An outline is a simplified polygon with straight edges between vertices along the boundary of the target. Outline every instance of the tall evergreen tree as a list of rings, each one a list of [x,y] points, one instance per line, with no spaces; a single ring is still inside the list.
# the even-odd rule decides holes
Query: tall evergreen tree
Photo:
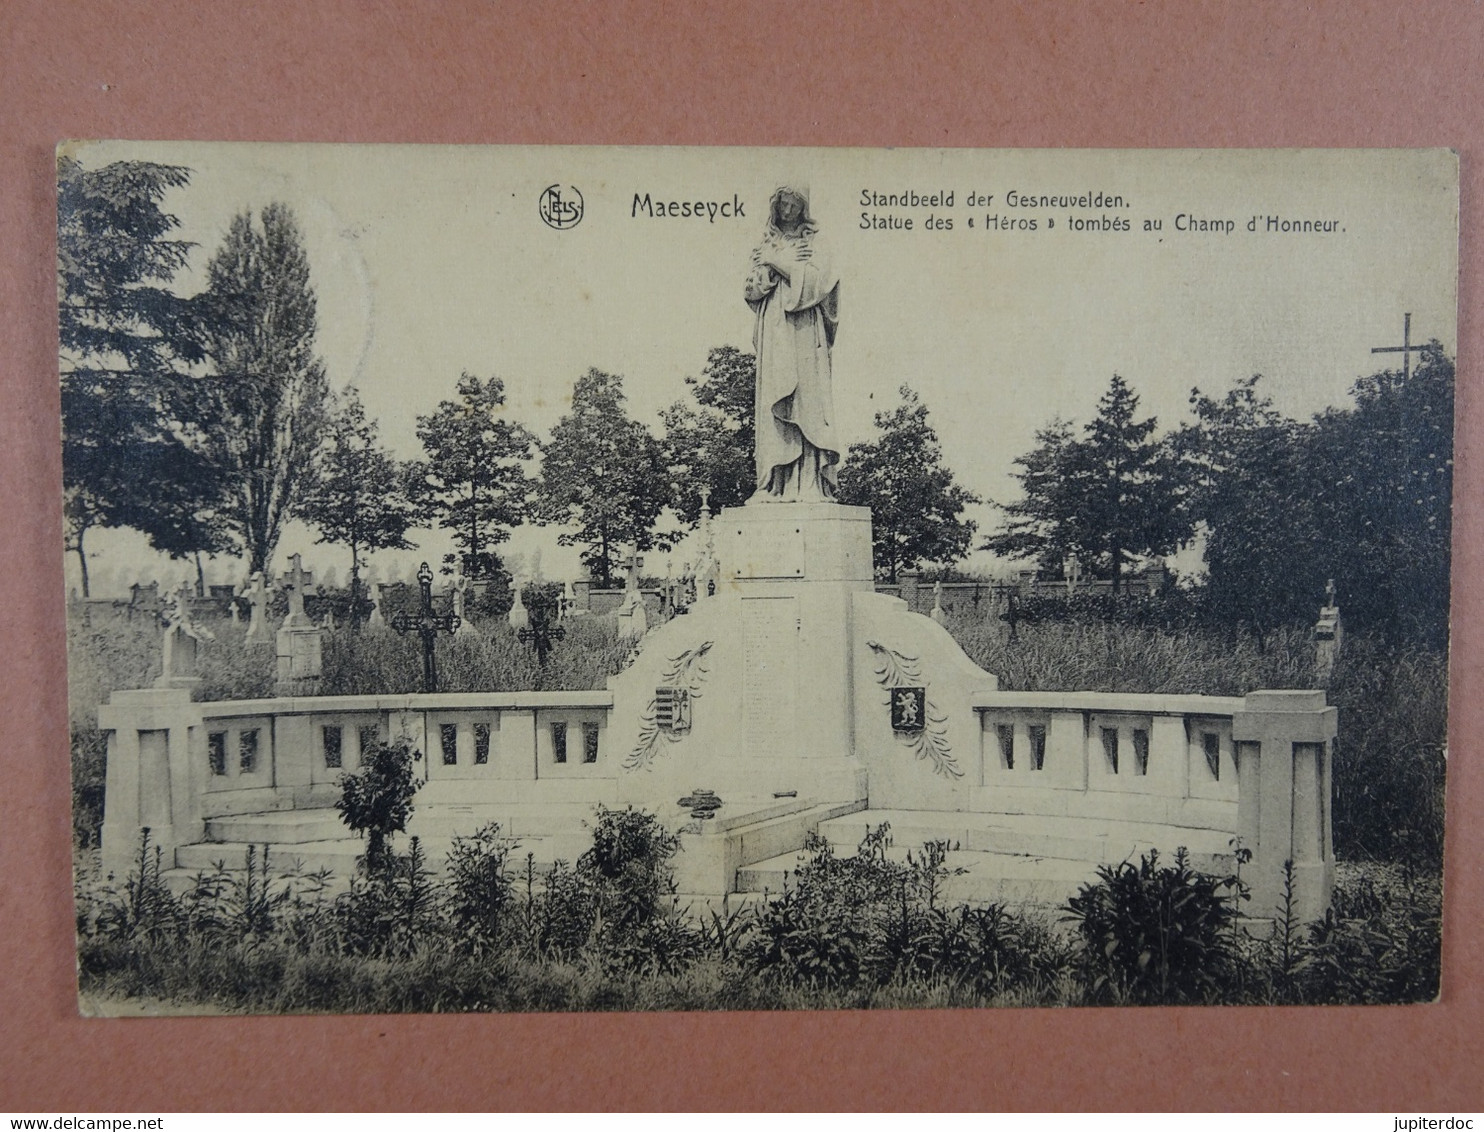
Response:
[[[155,547],[177,557],[226,548],[225,534],[213,511],[221,486],[219,471],[182,420],[191,417],[192,386],[187,369],[202,356],[191,305],[167,287],[188,257],[192,244],[169,237],[179,222],[160,207],[168,191],[188,184],[189,169],[143,162],[117,162],[93,171],[64,156],[58,163],[58,289],[64,489],[67,547],[78,555],[84,594],[90,590],[84,537],[95,527],[129,526],[143,531]]]
[[[457,384],[458,401],[441,401],[433,414],[417,417],[417,433],[428,459],[411,467],[409,474],[413,501],[428,518],[450,532],[461,552],[463,571],[468,577],[493,577],[500,564],[494,548],[509,538],[511,528],[525,521],[530,516],[530,497],[534,484],[524,469],[531,458],[534,438],[523,426],[502,417],[505,399],[503,382],[493,377],[486,380],[464,373]]]
[[[592,368],[574,386],[571,411],[558,422],[543,449],[543,461],[536,512],[542,522],[564,524],[577,528],[559,536],[560,544],[583,546],[582,562],[604,585],[608,585],[623,546],[646,550],[669,541],[655,534],[654,526],[671,495],[662,446],[642,424],[627,416],[621,378]]]
[[[840,502],[871,508],[873,523],[873,558],[877,573],[894,582],[899,572],[926,563],[949,565],[961,559],[970,549],[977,524],[963,515],[965,507],[980,502],[977,496],[955,483],[952,471],[943,466],[941,448],[936,432],[927,422],[928,408],[907,384],[900,388],[902,403],[893,410],[874,415],[879,436],[873,441],[851,445],[840,476]]]
[[[695,523],[700,513],[700,487],[707,487],[712,511],[745,503],[756,487],[754,452],[754,388],[756,377],[756,357],[731,346],[713,347],[700,377],[686,377],[694,403],[679,400],[660,413],[665,430],[663,459],[675,478],[676,493],[671,505],[686,523]]]
[[[364,554],[387,549],[413,549],[406,536],[415,519],[415,511],[407,496],[407,470],[378,444],[376,422],[367,420],[357,389],[347,386],[334,408],[322,446],[317,475],[304,501],[301,517],[320,531],[318,542],[345,545],[351,553],[351,609],[357,609]]]
[[[285,522],[297,514],[310,484],[320,439],[328,388],[323,365],[315,354],[316,302],[302,235],[291,209],[276,202],[263,208],[256,220],[249,210],[238,214],[208,267],[209,286],[201,301],[205,314],[206,350],[215,378],[211,385],[217,459],[231,484],[226,516],[246,550],[248,572],[267,571]]]
[[[1138,399],[1123,378],[1115,374],[1082,438],[1075,439],[1069,429],[1055,425],[1038,434],[1039,448],[1015,461],[1024,469],[1017,474],[1026,498],[1001,507],[1009,516],[1004,530],[986,540],[985,548],[999,553],[1037,556],[1044,566],[1055,568],[1066,554],[1074,554],[1119,589],[1125,568],[1138,557],[1170,554],[1190,535],[1191,523],[1184,501],[1184,482],[1176,454],[1156,437],[1157,418],[1138,419]]]

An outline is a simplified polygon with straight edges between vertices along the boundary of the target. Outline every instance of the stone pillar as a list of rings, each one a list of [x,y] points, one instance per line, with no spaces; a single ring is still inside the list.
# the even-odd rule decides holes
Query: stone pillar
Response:
[[[521,781],[534,781],[539,777],[538,752],[536,729],[537,721],[535,711],[526,709],[505,709],[500,712],[498,722],[498,751],[495,759],[494,778]]]
[[[115,691],[108,702],[98,708],[99,726],[107,735],[104,819],[102,833],[102,861],[104,869],[122,880],[134,865],[143,826],[149,826],[151,844],[163,849],[165,868],[173,868],[175,848],[198,841],[204,836],[201,797],[205,779],[204,735],[200,706],[192,703],[189,691],[178,687]]]
[[[1161,796],[1183,799],[1189,796],[1189,742],[1186,719],[1178,716],[1155,715],[1151,721],[1149,765],[1147,771],[1150,787]]]
[[[312,717],[303,715],[278,715],[272,719],[273,782],[275,787],[292,792],[293,803],[296,808],[311,805],[312,765],[316,748],[315,723]]]
[[[1285,862],[1293,861],[1295,890],[1294,914],[1301,924],[1321,918],[1329,904],[1335,876],[1330,827],[1330,747],[1337,730],[1337,709],[1326,706],[1323,691],[1257,691],[1245,697],[1243,708],[1233,714],[1232,734],[1238,758],[1238,827],[1245,845],[1254,855],[1245,875],[1251,887],[1250,914],[1264,919],[1281,914]]]

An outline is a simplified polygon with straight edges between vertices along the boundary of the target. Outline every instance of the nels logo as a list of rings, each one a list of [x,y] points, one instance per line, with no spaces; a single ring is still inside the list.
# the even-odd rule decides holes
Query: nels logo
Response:
[[[573,228],[581,221],[584,211],[583,196],[576,187],[569,185],[554,184],[547,187],[541,194],[538,205],[539,216],[552,229],[563,230]]]

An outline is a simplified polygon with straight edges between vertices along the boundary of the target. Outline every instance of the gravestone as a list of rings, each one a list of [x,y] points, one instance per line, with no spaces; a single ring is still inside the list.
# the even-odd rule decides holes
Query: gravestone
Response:
[[[507,620],[512,630],[518,633],[523,630],[528,629],[530,625],[530,614],[523,602],[520,583],[518,578],[512,578],[512,588],[513,594],[512,605],[507,615]]]
[[[461,568],[457,568],[451,586],[452,594],[453,614],[459,623],[454,636],[478,636],[478,631],[468,622],[465,610],[467,595],[471,587],[470,581],[462,572]]]
[[[190,613],[191,587],[185,582],[168,592],[162,612],[165,628],[162,645],[162,674],[155,682],[155,687],[165,689],[175,688],[193,691],[200,683],[198,650],[201,642],[215,639],[208,630],[195,624]]]
[[[1332,681],[1335,664],[1343,646],[1343,627],[1340,611],[1336,601],[1336,591],[1333,579],[1329,579],[1326,588],[1326,603],[1321,609],[1314,631],[1316,646],[1316,668],[1315,672],[1316,686],[1326,689]]]
[[[386,629],[387,625],[384,609],[385,596],[382,582],[377,581],[371,584],[371,598],[373,607],[367,621],[367,628],[374,630]]]
[[[305,696],[319,694],[322,669],[323,630],[308,617],[303,600],[313,592],[312,573],[303,569],[300,554],[290,556],[291,568],[282,575],[281,584],[288,597],[289,611],[276,636],[277,654],[277,672],[276,691],[279,696]]]
[[[934,604],[930,614],[931,619],[940,626],[946,627],[948,618],[942,604],[943,586],[941,580],[936,580],[933,588]]]
[[[269,591],[261,572],[255,572],[249,578],[240,595],[248,601],[250,610],[249,625],[245,638],[247,643],[256,644],[272,643],[273,637],[267,625],[267,606]]]
[[[615,613],[620,638],[635,640],[644,637],[648,630],[648,616],[643,594],[640,589],[638,572],[645,561],[635,552],[621,564],[626,568],[626,576],[624,596],[621,604]]]

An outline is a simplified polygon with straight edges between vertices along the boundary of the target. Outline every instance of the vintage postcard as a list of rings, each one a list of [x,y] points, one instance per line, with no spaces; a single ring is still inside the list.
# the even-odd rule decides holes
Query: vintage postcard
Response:
[[[999,151],[366,146],[76,142],[58,148],[58,277],[79,996],[85,1014],[728,1009],[1419,1002],[1439,995],[1458,249],[1458,162],[1451,151]]]

